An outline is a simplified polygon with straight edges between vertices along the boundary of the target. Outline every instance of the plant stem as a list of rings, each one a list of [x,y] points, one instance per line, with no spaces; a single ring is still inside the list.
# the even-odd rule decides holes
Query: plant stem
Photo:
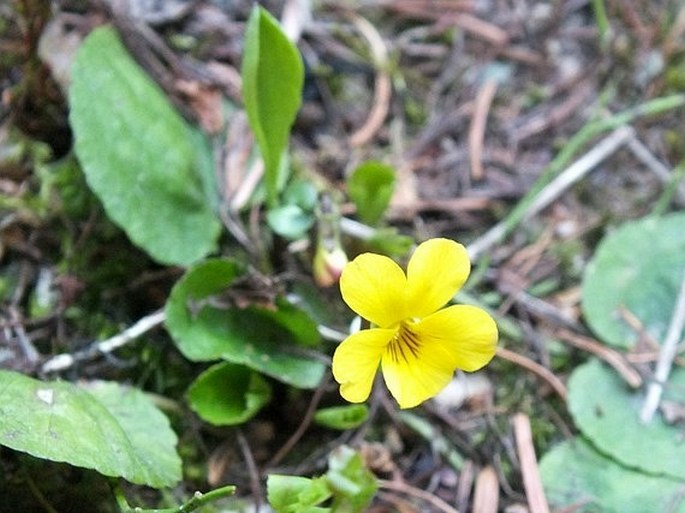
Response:
[[[113,492],[118,506],[121,513],[189,513],[205,505],[223,498],[233,495],[236,491],[236,487],[232,485],[225,486],[208,492],[204,494],[198,491],[195,492],[192,498],[180,506],[171,508],[157,509],[144,509],[137,507],[131,508],[126,499],[119,483],[115,481],[112,485]]]
[[[607,46],[611,35],[611,29],[608,18],[605,5],[603,0],[592,0],[592,4],[596,22],[600,37],[600,43],[603,49]]]
[[[669,180],[667,184],[652,210],[651,215],[660,216],[664,214],[670,206],[671,202],[678,192],[681,183],[685,177],[685,160],[683,160],[670,174]]]

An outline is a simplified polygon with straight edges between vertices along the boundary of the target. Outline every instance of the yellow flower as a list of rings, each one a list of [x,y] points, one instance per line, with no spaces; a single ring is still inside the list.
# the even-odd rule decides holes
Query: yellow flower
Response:
[[[379,364],[387,386],[401,408],[413,407],[438,394],[450,381],[456,369],[475,371],[488,363],[494,355],[498,336],[495,322],[487,312],[474,306],[454,305],[441,309],[465,282],[470,272],[470,264],[465,247],[451,240],[438,238],[429,240],[419,245],[410,259],[406,273],[388,257],[370,253],[359,255],[345,267],[340,278],[340,286],[343,298],[353,311],[370,321],[373,327],[350,335],[338,346],[333,357],[332,370],[345,400],[356,403],[365,401],[369,396]]]

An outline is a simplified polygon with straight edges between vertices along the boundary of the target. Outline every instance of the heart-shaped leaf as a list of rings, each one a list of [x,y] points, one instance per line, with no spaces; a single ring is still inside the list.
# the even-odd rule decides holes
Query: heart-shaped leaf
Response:
[[[582,307],[584,315],[593,330],[607,343],[624,348],[630,348],[638,338],[638,333],[630,327],[621,314],[621,309],[625,309],[638,319],[655,340],[662,341],[668,328],[685,268],[685,212],[661,217],[652,217],[626,223],[601,241],[593,258],[585,270],[582,288]]]
[[[659,414],[648,424],[641,423],[639,415],[644,399],[643,394],[631,390],[612,369],[594,359],[576,368],[570,378],[568,385],[568,403],[575,422],[584,435],[597,446],[599,450],[626,466],[642,470],[649,473],[665,475],[685,480],[685,446],[682,442],[683,432],[679,426],[667,424]],[[682,391],[685,386],[685,369],[678,368],[671,374],[664,395],[664,400],[675,400],[682,403]]]
[[[304,346],[311,346],[319,339],[316,326],[305,313],[283,299],[279,299],[267,307],[257,306],[238,307],[229,302],[221,305],[222,297],[237,278],[245,272],[241,266],[229,259],[212,259],[192,267],[173,288],[166,306],[167,327],[180,350],[189,359],[199,361],[222,359],[254,369],[288,384],[303,388],[315,388],[320,383],[326,368],[324,363],[307,352]],[[249,296],[249,290],[242,290],[242,294]]]
[[[546,495],[554,511],[573,511],[577,513],[631,513],[664,512],[685,513],[685,504],[682,500],[682,482],[668,478],[649,475],[621,466],[614,461],[600,454],[581,438],[576,438],[559,444],[541,458],[540,470]]]

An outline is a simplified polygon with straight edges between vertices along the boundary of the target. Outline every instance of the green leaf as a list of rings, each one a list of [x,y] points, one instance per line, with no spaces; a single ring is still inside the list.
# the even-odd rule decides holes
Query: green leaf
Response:
[[[624,465],[650,473],[670,476],[674,478],[685,479],[685,446],[682,442],[682,429],[678,426],[667,424],[659,414],[648,425],[640,422],[639,415],[644,399],[643,394],[631,391],[612,369],[594,359],[576,368],[570,378],[568,385],[568,406],[578,428],[601,451]],[[663,399],[674,399],[682,403],[682,391],[685,386],[685,369],[680,368],[673,370]]]
[[[368,417],[368,406],[360,404],[349,405],[325,408],[318,410],[315,415],[313,420],[318,424],[335,429],[343,430],[356,428],[366,421]]]
[[[594,332],[607,343],[624,348],[632,348],[639,335],[621,318],[620,309],[625,308],[639,319],[646,330],[657,342],[664,339],[673,310],[685,267],[685,212],[657,218],[653,217],[627,223],[608,235],[601,241],[593,258],[585,270],[582,287],[582,308],[584,315]]]
[[[249,122],[260,148],[264,162],[267,197],[270,207],[275,207],[277,200],[279,163],[287,145],[289,133],[300,105],[304,78],[304,69],[301,57],[296,47],[290,42],[282,31],[276,19],[260,6],[255,5],[252,11],[246,27],[244,52],[241,72],[243,97]]]
[[[107,476],[121,477],[133,483],[157,487],[172,486],[181,479],[181,463],[175,449],[177,439],[166,418],[155,406],[151,399],[140,391],[113,383],[98,382],[85,385],[86,390],[67,382],[42,382],[14,372],[0,371],[0,444],[41,458],[93,469]]]
[[[328,513],[332,509],[316,506],[331,497],[331,492],[328,487],[325,478],[310,479],[305,477],[274,474],[270,474],[267,479],[267,494],[269,503],[277,513]]]
[[[192,267],[173,288],[166,306],[167,327],[179,349],[188,358],[195,361],[222,359],[262,372],[285,383],[302,388],[315,388],[320,383],[326,368],[322,362],[306,354],[301,346],[311,345],[315,337],[318,341],[315,325],[305,314],[283,300],[276,301],[277,311],[254,306],[241,309],[228,305],[216,305],[217,300],[235,280],[245,272],[241,266],[229,259],[212,259]]]
[[[316,188],[311,181],[296,178],[290,182],[283,192],[283,200],[285,204],[293,204],[298,206],[303,210],[309,212],[313,212],[318,202],[318,193]]]
[[[349,178],[347,184],[349,196],[356,205],[359,218],[366,224],[375,225],[379,222],[388,206],[393,193],[395,182],[395,172],[392,167],[377,161],[367,161],[356,168]]]
[[[348,446],[343,445],[334,449],[329,456],[329,469],[326,475],[329,486],[334,492],[332,511],[354,513],[362,513],[371,501],[378,487],[375,476],[364,466],[361,456]]]
[[[202,258],[214,249],[221,226],[212,208],[215,198],[211,197],[212,186],[206,179],[206,142],[198,143],[198,137],[174,109],[158,86],[143,72],[126,51],[114,29],[107,26],[93,30],[79,49],[72,70],[72,84],[69,92],[71,125],[74,132],[76,152],[90,187],[102,202],[108,216],[126,232],[130,239],[162,264],[187,265]]]
[[[682,482],[662,477],[652,476],[621,466],[614,461],[600,454],[581,438],[577,438],[560,443],[540,459],[540,472],[547,497],[553,510],[558,511],[573,511],[577,513],[633,513],[662,512],[685,513],[685,504],[682,497]]]
[[[270,475],[267,481],[268,500],[277,513],[320,513],[329,512],[362,513],[370,502],[377,489],[377,483],[373,474],[364,467],[361,457],[353,450],[346,446],[340,446],[331,452],[329,459],[329,469],[325,476],[313,479],[296,476]],[[332,497],[332,504],[330,508],[316,507],[322,502]]]
[[[407,254],[416,241],[410,236],[400,234],[396,227],[384,227],[376,230],[372,238],[368,239],[367,243],[372,250],[394,258],[401,258]]]
[[[288,239],[295,240],[304,237],[314,223],[315,219],[314,215],[310,212],[304,211],[299,205],[289,204],[278,207],[269,210],[267,214],[267,222],[274,232]]]
[[[305,347],[317,347],[321,341],[317,323],[303,309],[291,303],[283,297],[276,298],[276,309],[265,309],[260,312],[265,317],[280,325],[283,329],[287,330],[293,338],[295,344]]]
[[[267,382],[258,374],[243,366],[225,362],[214,365],[200,375],[191,386],[188,392],[188,397],[191,408],[204,420],[215,425],[233,425],[242,423],[253,417],[271,398],[271,390]]]

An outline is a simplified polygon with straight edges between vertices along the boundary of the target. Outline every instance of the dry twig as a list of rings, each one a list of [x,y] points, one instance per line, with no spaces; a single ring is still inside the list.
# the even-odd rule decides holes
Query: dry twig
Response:
[[[477,478],[472,509],[473,513],[497,513],[499,500],[499,483],[497,474],[492,466],[487,466],[480,471]]]
[[[484,171],[482,163],[482,154],[484,138],[488,113],[497,89],[497,81],[493,79],[489,79],[483,85],[478,92],[475,101],[475,106],[469,132],[469,150],[471,169],[471,175],[474,180],[482,180],[484,176]]]
[[[583,336],[566,329],[560,329],[555,333],[561,340],[570,344],[578,348],[592,353],[600,358],[613,367],[631,388],[639,388],[642,384],[642,378],[635,368],[630,365],[622,354],[588,337]]]
[[[413,496],[429,503],[436,508],[445,513],[460,513],[439,497],[430,493],[400,481],[392,481],[380,479],[378,481],[379,488],[398,492]]]
[[[513,425],[518,455],[521,467],[522,476],[530,513],[549,513],[549,508],[544,493],[541,480],[533,443],[530,422],[528,416],[522,413],[519,413],[513,416]]]
[[[296,430],[265,466],[266,469],[276,466],[292,449],[302,437],[310,425],[324,392],[326,391],[327,380],[321,383],[312,396],[310,403],[300,424]]]
[[[562,381],[552,372],[548,369],[528,358],[522,355],[501,347],[497,347],[496,351],[496,355],[506,360],[516,364],[530,371],[547,382],[565,402],[567,395],[566,388]]]
[[[621,126],[599,142],[589,151],[567,168],[543,189],[533,201],[529,204],[523,220],[527,219],[538,213],[549,205],[569,187],[579,180],[628,141],[634,130],[628,126]],[[506,220],[500,222],[478,239],[468,246],[468,250],[471,260],[475,260],[495,244],[502,240],[508,232],[509,227]]]
[[[371,48],[374,63],[377,68],[373,102],[369,115],[364,125],[352,134],[349,139],[350,145],[354,147],[361,146],[371,140],[383,124],[388,112],[392,90],[390,77],[387,67],[388,58],[387,49],[383,40],[375,27],[364,18],[354,15],[353,20],[354,25],[367,40]]]
[[[163,323],[165,319],[165,312],[160,310],[142,318],[134,324],[122,332],[110,338],[92,345],[85,349],[72,354],[63,354],[57,355],[45,362],[41,369],[41,373],[48,373],[61,371],[69,368],[78,362],[92,359],[100,355],[110,353],[134,340],[143,334],[155,328]]]

